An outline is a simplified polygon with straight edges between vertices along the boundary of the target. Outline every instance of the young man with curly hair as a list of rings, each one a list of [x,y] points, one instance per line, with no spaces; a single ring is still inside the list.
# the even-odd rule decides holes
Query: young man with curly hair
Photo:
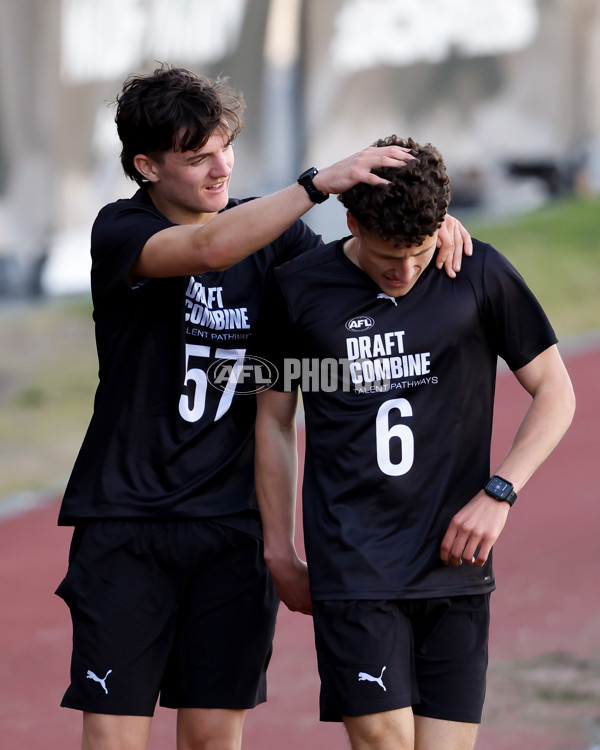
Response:
[[[274,363],[281,376],[273,388],[260,394],[257,421],[257,492],[263,520],[266,559],[282,600],[307,610],[312,602],[321,689],[321,720],[345,722],[353,750],[470,750],[473,746],[485,696],[490,594],[495,587],[491,552],[520,489],[557,444],[570,423],[575,405],[572,388],[548,319],[518,273],[496,249],[474,239],[474,251],[455,280],[438,272],[433,262],[438,230],[445,216],[450,198],[449,181],[441,155],[434,147],[391,137],[375,145],[408,147],[416,158],[401,170],[375,170],[389,182],[380,186],[357,185],[341,194],[351,235],[276,269],[277,288],[266,311],[257,352]],[[532,400],[508,453],[490,479],[490,445],[497,356],[504,358]],[[298,386],[302,388],[306,428],[306,454],[303,487],[304,536],[308,566],[303,578],[293,544],[294,493],[294,423]]]
[[[412,157],[401,146],[365,150],[320,171],[311,170],[296,183],[262,199],[243,201],[229,198],[229,184],[234,161],[232,143],[242,128],[243,98],[221,81],[211,81],[184,69],[165,65],[151,74],[130,76],[117,100],[116,123],[122,145],[122,168],[140,187],[132,197],[104,206],[93,225],[91,282],[100,376],[92,419],[64,495],[58,523],[75,527],[67,574],[57,592],[70,607],[73,624],[72,680],[61,705],[83,711],[83,749],[142,750],[147,744],[152,717],[159,694],[162,705],[178,709],[177,748],[239,748],[245,711],[266,699],[265,672],[269,660],[278,601],[263,559],[260,521],[255,501],[253,472],[255,399],[234,389],[268,275],[275,266],[318,244],[320,240],[298,219],[316,203],[363,180],[375,184],[385,182],[370,170],[380,166],[400,167]],[[231,389],[211,388],[207,373],[218,362],[231,365]],[[461,252],[448,234],[443,259],[450,274]]]

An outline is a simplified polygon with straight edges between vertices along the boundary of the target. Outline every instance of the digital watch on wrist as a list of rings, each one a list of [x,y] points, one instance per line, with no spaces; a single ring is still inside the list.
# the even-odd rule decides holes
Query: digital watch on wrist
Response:
[[[328,199],[329,196],[321,191],[314,185],[313,178],[318,172],[317,168],[311,167],[305,171],[297,178],[297,182],[304,187],[311,201],[318,204],[323,202]]]
[[[506,501],[512,507],[517,497],[513,484],[497,475],[493,475],[489,480],[484,489],[488,495],[499,501]]]

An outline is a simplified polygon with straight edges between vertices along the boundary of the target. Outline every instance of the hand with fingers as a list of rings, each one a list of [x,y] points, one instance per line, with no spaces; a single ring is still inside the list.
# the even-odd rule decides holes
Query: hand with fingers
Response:
[[[291,611],[309,615],[312,614],[312,604],[309,585],[308,570],[306,563],[296,556],[292,561],[281,562],[269,561],[269,567],[279,598]]]
[[[436,267],[440,269],[444,268],[449,277],[454,278],[461,268],[463,254],[468,256],[472,255],[473,247],[471,236],[459,220],[447,213],[444,221],[439,230],[437,240],[438,253],[436,259]]]
[[[313,181],[316,187],[325,194],[341,194],[360,182],[372,185],[386,184],[387,180],[373,173],[372,170],[383,167],[401,167],[414,158],[410,149],[398,146],[379,147],[371,146],[334,164],[321,170],[314,176]]]
[[[473,565],[479,567],[483,566],[487,560],[491,549],[504,527],[510,508],[509,502],[500,502],[481,491],[454,516],[443,539],[441,546],[441,560],[446,564],[456,566],[463,564]]]

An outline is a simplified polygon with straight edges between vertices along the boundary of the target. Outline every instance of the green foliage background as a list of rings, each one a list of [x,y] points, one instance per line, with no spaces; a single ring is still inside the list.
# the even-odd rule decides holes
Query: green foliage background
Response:
[[[472,235],[493,245],[511,260],[537,296],[550,318],[561,340],[600,329],[600,198],[572,197],[546,206],[532,213],[500,222],[491,222],[480,219],[467,224]]]

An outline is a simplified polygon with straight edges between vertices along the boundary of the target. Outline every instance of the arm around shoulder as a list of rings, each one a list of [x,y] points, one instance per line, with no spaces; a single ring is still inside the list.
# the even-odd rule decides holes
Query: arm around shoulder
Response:
[[[152,278],[162,278],[225,270],[276,239],[313,205],[300,185],[293,185],[271,195],[246,202],[215,215],[203,224],[182,224],[166,228],[155,234],[147,241],[134,266],[133,273],[140,276]]]
[[[314,206],[305,189],[296,183],[273,194],[244,203],[215,215],[203,224],[180,224],[162,230],[147,241],[132,270],[135,275],[151,278],[189,275],[209,271],[220,271],[228,268],[273,241]],[[413,157],[406,150],[396,146],[384,148],[368,148],[319,171],[315,181],[319,190],[326,194],[343,192],[359,182],[378,184],[386,181],[372,173],[373,168],[384,166],[400,167]]]

